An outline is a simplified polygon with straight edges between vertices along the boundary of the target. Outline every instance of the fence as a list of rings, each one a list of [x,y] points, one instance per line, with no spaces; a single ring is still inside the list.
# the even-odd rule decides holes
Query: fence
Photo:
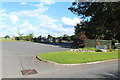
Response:
[[[96,40],[93,39],[89,39],[88,42],[87,47],[95,47],[96,45]],[[111,44],[111,40],[98,40],[100,43],[100,45],[104,45],[108,46],[108,44]]]

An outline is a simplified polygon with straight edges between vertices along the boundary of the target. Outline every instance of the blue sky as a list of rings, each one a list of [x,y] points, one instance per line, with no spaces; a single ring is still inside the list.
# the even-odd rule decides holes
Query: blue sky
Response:
[[[18,32],[21,33],[25,34],[23,35],[28,35],[30,33],[34,33],[34,34],[36,37],[40,35],[45,36],[47,36],[49,34],[53,36],[61,36],[65,34],[72,35],[74,34],[74,25],[75,25],[81,21],[82,21],[82,19],[68,10],[67,8],[70,7],[72,2],[58,2],[50,1],[46,2],[42,1],[44,2],[2,2],[2,9],[0,9],[0,37],[4,37],[6,35],[14,36],[18,36]]]

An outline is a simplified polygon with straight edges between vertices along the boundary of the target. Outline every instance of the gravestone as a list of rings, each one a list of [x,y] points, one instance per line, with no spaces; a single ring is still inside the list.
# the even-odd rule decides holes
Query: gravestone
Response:
[[[105,52],[106,53],[107,52],[106,48],[107,50],[107,46],[105,45],[98,45],[97,47],[96,45],[97,52]]]

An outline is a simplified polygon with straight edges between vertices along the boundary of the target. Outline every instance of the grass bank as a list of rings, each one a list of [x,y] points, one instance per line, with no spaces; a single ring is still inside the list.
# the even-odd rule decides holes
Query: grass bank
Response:
[[[0,38],[0,41],[25,41],[26,43],[26,40],[14,40],[11,38]],[[28,42],[28,41],[27,40],[27,42]],[[29,42],[30,42],[30,41],[29,40]]]
[[[79,52],[67,51],[64,51],[60,52],[54,52],[39,54],[38,56],[42,59],[46,60],[47,61],[51,61],[63,64],[68,64],[83,63],[91,62],[100,61],[114,59],[118,59],[118,51],[109,52],[105,53],[101,52]]]

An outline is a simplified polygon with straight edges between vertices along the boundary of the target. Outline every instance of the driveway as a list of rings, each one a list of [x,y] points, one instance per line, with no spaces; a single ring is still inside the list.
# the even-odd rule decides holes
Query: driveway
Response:
[[[107,62],[103,63],[89,65],[77,66],[59,66],[48,64],[43,63],[39,61],[35,58],[35,55],[42,53],[49,52],[63,51],[67,51],[71,49],[67,48],[64,48],[59,46],[53,45],[44,44],[40,43],[27,42],[11,41],[3,41],[2,44],[2,77],[5,78],[92,78],[113,77],[117,77],[118,75],[118,61]],[[34,69],[38,72],[37,74],[29,75],[22,75],[20,71],[25,69]]]

